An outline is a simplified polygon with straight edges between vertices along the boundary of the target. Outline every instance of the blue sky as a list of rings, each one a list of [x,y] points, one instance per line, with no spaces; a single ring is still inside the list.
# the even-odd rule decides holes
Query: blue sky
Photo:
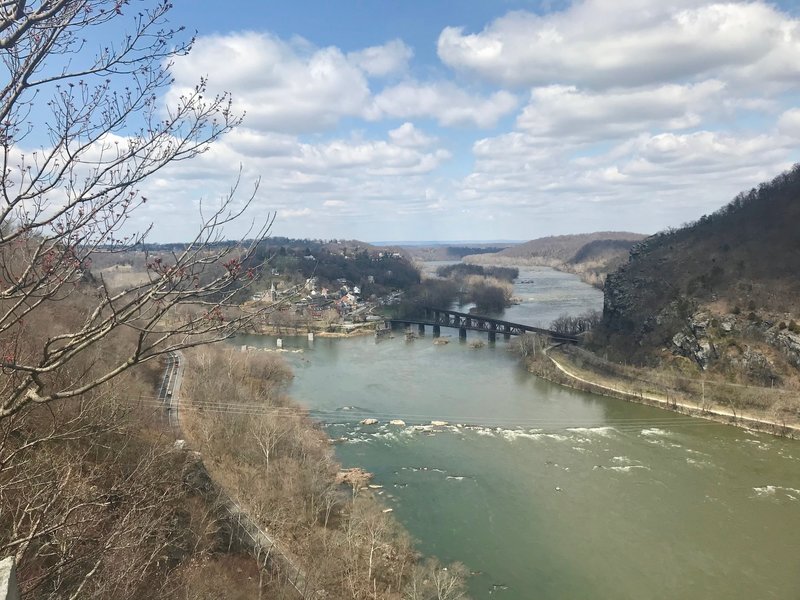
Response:
[[[197,224],[197,201],[213,202],[227,191],[241,164],[244,182],[262,178],[252,209],[255,218],[277,211],[273,233],[292,237],[424,240],[530,239],[546,235],[617,229],[651,233],[710,213],[741,191],[776,175],[797,161],[800,136],[800,23],[797,3],[731,2],[723,4],[700,0],[460,1],[288,2],[183,0],[171,11],[171,22],[199,32],[194,52],[174,64],[175,83],[161,101],[166,104],[205,75],[213,91],[230,91],[237,109],[248,112],[243,125],[190,164],[177,166],[150,180],[146,191],[151,201],[132,224],[140,228],[154,221],[153,241],[186,239]]]

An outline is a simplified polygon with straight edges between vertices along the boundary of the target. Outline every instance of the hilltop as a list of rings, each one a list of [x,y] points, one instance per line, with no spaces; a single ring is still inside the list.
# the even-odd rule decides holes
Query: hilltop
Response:
[[[609,354],[620,360],[655,366],[671,364],[687,371],[712,371],[730,380],[765,385],[796,382],[800,365],[800,228],[800,164],[793,169],[737,197],[721,209],[679,229],[669,229],[634,245],[629,261],[606,279],[603,324],[595,336]]]
[[[602,288],[606,275],[624,263],[632,246],[646,236],[629,232],[595,232],[591,233],[543,237],[507,248],[495,253],[465,256],[464,261],[472,264],[548,266],[559,270],[577,274],[586,282]]]
[[[470,242],[465,244],[457,243],[436,243],[416,245],[401,245],[397,246],[414,260],[423,262],[430,261],[460,261],[464,256],[479,254],[496,253],[506,249],[512,244],[510,243],[488,243]]]

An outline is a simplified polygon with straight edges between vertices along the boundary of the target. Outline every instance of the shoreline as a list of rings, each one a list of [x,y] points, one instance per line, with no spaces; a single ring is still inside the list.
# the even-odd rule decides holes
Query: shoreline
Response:
[[[369,335],[373,335],[376,329],[375,322],[371,322],[361,326],[355,327],[348,331],[326,331],[325,329],[316,327],[306,328],[290,331],[280,331],[273,327],[263,327],[258,329],[245,332],[248,335],[253,335],[273,337],[305,337],[309,333],[313,333],[315,337],[326,338],[340,338],[359,337]]]
[[[567,382],[550,377],[546,373],[536,370],[534,365],[528,363],[527,370],[537,376],[562,386],[582,391],[587,391],[603,396],[646,405],[745,429],[761,432],[790,439],[800,439],[800,425],[781,423],[745,412],[737,413],[720,407],[706,408],[652,394],[631,392],[622,388],[597,382],[572,372],[545,350],[544,354],[557,370],[576,384],[572,385]]]

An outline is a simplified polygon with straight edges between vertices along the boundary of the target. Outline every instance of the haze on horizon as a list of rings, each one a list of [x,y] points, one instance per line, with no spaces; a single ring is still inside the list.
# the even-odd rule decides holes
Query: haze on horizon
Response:
[[[212,92],[230,91],[236,110],[247,112],[243,124],[194,161],[172,165],[146,182],[142,192],[152,199],[128,226],[140,230],[153,221],[152,242],[188,240],[199,224],[198,200],[212,204],[228,191],[242,165],[242,198],[256,177],[262,178],[251,216],[277,211],[274,236],[376,240],[525,240],[543,236],[611,229],[650,233],[711,213],[741,191],[768,180],[800,160],[800,59],[800,16],[795,2],[672,0],[634,0],[624,8],[615,0],[464,2],[449,10],[437,3],[377,1],[367,10],[357,2],[260,3],[255,0],[228,0],[224,14],[214,2],[176,3],[172,22],[199,31],[194,51],[174,64],[175,83],[163,99],[168,103],[206,75]]]

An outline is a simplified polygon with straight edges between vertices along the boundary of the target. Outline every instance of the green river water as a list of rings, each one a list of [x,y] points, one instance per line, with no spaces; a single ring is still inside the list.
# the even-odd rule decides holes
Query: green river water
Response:
[[[476,574],[469,580],[472,598],[534,599],[715,598],[735,599],[800,598],[800,443],[749,432],[648,407],[557,387],[526,372],[504,342],[478,349],[459,342],[456,331],[443,329],[451,343],[435,346],[430,335],[407,343],[400,332],[391,340],[285,338],[286,356],[296,372],[291,394],[323,420],[331,437],[340,439],[336,454],[345,466],[360,466],[375,474],[374,483],[384,485],[380,496],[416,540],[418,549],[445,562],[460,561]],[[525,300],[505,314],[509,320],[546,323],[563,311],[575,313],[598,305],[599,293],[570,276],[542,268],[521,272],[518,294]],[[246,337],[239,342],[275,347],[271,338]],[[357,424],[365,416],[379,419],[377,427]],[[448,421],[447,427],[424,427],[432,420]],[[405,427],[387,425],[394,418],[405,420]],[[482,335],[470,332],[470,341]]]

